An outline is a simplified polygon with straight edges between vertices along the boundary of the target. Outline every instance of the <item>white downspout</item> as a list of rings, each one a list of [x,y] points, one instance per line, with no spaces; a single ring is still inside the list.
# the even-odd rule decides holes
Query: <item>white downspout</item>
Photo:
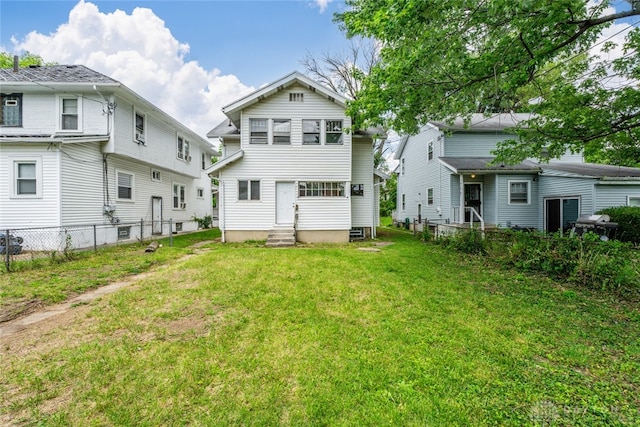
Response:
[[[459,205],[459,209],[458,216],[459,214],[458,223],[461,224],[465,222],[463,221],[465,212],[464,209],[464,175],[460,173],[460,194]]]
[[[219,227],[221,231],[221,240],[224,244],[226,242],[225,235],[225,217],[226,219],[225,210],[225,186],[223,181],[219,178],[219,189],[218,193],[219,197],[218,196],[219,208]]]

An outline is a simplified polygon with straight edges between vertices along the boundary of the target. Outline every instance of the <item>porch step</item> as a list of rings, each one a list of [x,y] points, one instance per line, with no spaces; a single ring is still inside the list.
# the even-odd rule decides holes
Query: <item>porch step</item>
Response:
[[[270,230],[265,244],[269,247],[288,247],[295,246],[296,242],[295,233],[295,229],[292,227],[277,227]]]

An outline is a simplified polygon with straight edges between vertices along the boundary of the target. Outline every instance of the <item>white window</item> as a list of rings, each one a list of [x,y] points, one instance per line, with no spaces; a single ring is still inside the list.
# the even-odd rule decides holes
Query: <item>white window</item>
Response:
[[[187,161],[191,161],[190,150],[190,144],[188,140],[181,136],[177,136],[177,158],[180,159]]]
[[[186,186],[182,184],[177,183],[173,183],[173,209],[186,209]]]
[[[433,141],[432,141],[428,143],[428,161],[429,161],[433,160],[434,152],[434,145]]]
[[[151,180],[157,182],[161,182],[161,171],[156,169],[151,169]]]
[[[326,138],[326,144],[343,144],[343,135],[342,120],[328,120],[325,122]]]
[[[404,175],[405,173],[405,160],[403,157],[401,160],[401,175]]]
[[[250,144],[268,144],[268,119],[249,119],[250,131]]]
[[[432,206],[434,203],[434,188],[428,188],[427,191],[427,204],[428,206]]]
[[[405,209],[405,194],[402,194],[402,201],[401,203],[403,212]]]
[[[133,174],[121,171],[116,171],[117,189],[117,198],[120,200],[134,200],[134,176]]]
[[[260,180],[238,180],[238,200],[260,200]]]
[[[22,94],[17,94],[0,94],[0,126],[11,127],[22,127]]]
[[[134,142],[144,145],[146,144],[146,119],[145,115],[141,113],[136,111],[134,115]]]
[[[199,199],[203,199],[204,197],[204,188],[197,188],[196,193],[197,198]]]
[[[364,196],[364,184],[352,184],[351,187],[351,195],[354,196]]]
[[[291,144],[291,120],[287,119],[273,119],[273,144]]]
[[[289,93],[289,102],[303,102],[304,100],[304,93]]]
[[[126,240],[130,238],[131,232],[131,226],[125,226],[123,227],[118,227],[118,240]]]
[[[302,120],[303,136],[303,144],[320,144],[320,137],[321,127],[320,120]]]
[[[82,98],[75,96],[71,97],[67,96],[62,96],[58,98],[59,100],[59,106],[60,116],[59,129],[63,131],[81,131],[81,118]]]
[[[529,181],[516,181],[508,180],[508,204],[530,204],[530,188]]]
[[[627,199],[627,205],[629,206],[640,207],[640,196],[628,196]]]
[[[299,182],[298,186],[299,188],[299,197],[345,197],[345,182],[308,182]]]
[[[27,197],[40,197],[38,174],[39,176],[39,165],[38,161],[33,160],[31,161],[15,161],[14,166],[15,188],[14,193],[16,196]]]

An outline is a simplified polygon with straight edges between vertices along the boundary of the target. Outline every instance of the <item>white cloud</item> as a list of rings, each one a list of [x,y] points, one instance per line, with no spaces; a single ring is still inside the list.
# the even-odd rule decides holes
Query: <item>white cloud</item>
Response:
[[[120,10],[110,13],[101,13],[96,5],[82,0],[70,11],[68,22],[60,25],[54,33],[46,35],[33,31],[22,40],[12,40],[14,51],[27,51],[39,55],[47,62],[51,61],[63,64],[81,64],[116,79],[198,133],[203,136],[224,118],[220,108],[249,93],[255,89],[242,84],[235,75],[222,75],[219,69],[206,70],[194,61],[185,62],[185,57],[189,52],[189,45],[176,40],[164,23],[151,9],[139,7],[134,9],[130,15]]]
[[[314,4],[320,9],[320,13],[322,13],[327,9],[328,5],[332,0],[314,0]]]

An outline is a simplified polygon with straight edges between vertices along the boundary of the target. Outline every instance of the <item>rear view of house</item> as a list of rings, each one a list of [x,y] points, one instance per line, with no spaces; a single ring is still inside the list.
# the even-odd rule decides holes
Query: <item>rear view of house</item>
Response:
[[[184,229],[193,228],[192,216],[203,217],[211,214],[211,185],[209,177],[202,171],[211,164],[214,147],[207,141],[117,81],[80,65],[56,65],[0,70],[0,229],[55,227],[67,227],[83,224],[102,224],[105,235],[98,239],[100,243],[137,238],[126,224],[143,221],[150,224],[146,234],[169,234],[166,221],[173,219],[173,232],[184,223]],[[55,249],[59,242],[40,242]],[[24,239],[35,249],[35,240]],[[82,243],[74,243],[73,247],[82,247]]]
[[[399,221],[417,218],[426,219],[433,224],[450,225],[468,225],[472,222],[501,227],[519,227],[534,228],[551,232],[566,231],[580,216],[591,215],[605,207],[640,204],[640,169],[584,163],[581,153],[568,153],[560,159],[553,159],[546,163],[529,160],[513,165],[494,163],[492,152],[500,141],[515,138],[510,130],[529,114],[499,114],[488,117],[476,113],[467,125],[461,119],[451,123],[428,122],[417,135],[404,136],[395,155],[398,162],[398,184],[397,217]]]
[[[303,242],[346,242],[353,232],[373,236],[377,222],[378,201],[374,194],[373,145],[375,133],[351,131],[351,120],[345,113],[345,98],[299,73],[295,72],[223,108],[227,119],[207,134],[212,138],[219,138],[223,149],[223,158],[206,170],[219,180],[219,222],[224,241],[263,240],[280,232]]]

